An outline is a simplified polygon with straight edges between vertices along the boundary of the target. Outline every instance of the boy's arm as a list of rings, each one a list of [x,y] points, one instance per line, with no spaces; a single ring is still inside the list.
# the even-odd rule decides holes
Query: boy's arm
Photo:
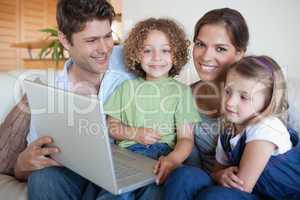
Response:
[[[239,169],[237,175],[244,183],[244,190],[251,193],[257,181],[264,169],[272,154],[272,153],[276,147],[276,145],[270,142],[262,140],[255,140],[248,143],[247,143],[240,162]]]
[[[194,142],[193,131],[193,124],[184,124],[178,128],[177,129],[177,141],[174,150],[167,156],[166,157],[162,156],[159,158],[159,162],[155,165],[154,169],[154,173],[158,175],[157,176],[156,183],[159,184],[165,181],[170,172],[180,165],[190,154],[192,150]]]
[[[194,144],[193,129],[193,124],[187,123],[189,124],[184,124],[176,129],[177,134],[177,141],[174,149],[167,157],[173,161],[174,163],[181,164],[190,154],[192,150]]]
[[[110,116],[107,116],[107,121],[109,132],[112,137],[117,140],[132,140],[134,135],[133,134],[135,130],[132,128],[123,124],[117,119],[114,118]]]
[[[109,132],[112,137],[117,140],[132,140],[138,143],[144,144],[146,145],[156,143],[159,139],[160,141],[160,134],[152,129],[148,128],[138,127],[131,127],[127,125],[126,125],[119,120],[108,115],[107,119]]]

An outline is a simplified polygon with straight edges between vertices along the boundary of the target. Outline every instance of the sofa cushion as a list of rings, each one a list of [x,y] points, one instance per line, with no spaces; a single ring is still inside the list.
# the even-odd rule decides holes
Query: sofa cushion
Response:
[[[20,152],[21,152],[25,149],[27,144],[26,139],[26,135],[28,134],[30,125],[30,113],[28,105],[27,97],[24,95],[21,100],[9,113],[2,124],[0,126],[0,164],[1,162],[0,169],[0,173],[4,174],[13,175],[14,167],[15,163]]]
[[[300,97],[299,95],[300,91],[299,82],[299,78],[291,78],[287,80],[288,92],[289,109],[288,111],[289,115],[288,122],[288,126],[291,127],[298,132],[299,135],[300,133]]]
[[[1,90],[0,97],[1,101],[0,118],[0,123],[4,121],[4,120],[7,115],[12,109],[20,100],[23,95],[22,94],[21,86],[17,80],[17,79],[16,75],[12,74],[9,72],[0,72],[0,92]]]
[[[28,199],[27,192],[27,188],[26,183],[20,182],[14,178],[15,177],[0,174],[0,195],[1,199],[10,200],[26,200]]]

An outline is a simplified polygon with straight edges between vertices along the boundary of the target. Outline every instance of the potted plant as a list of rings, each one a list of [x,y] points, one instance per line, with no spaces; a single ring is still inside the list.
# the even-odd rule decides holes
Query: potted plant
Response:
[[[66,57],[65,55],[63,46],[60,43],[58,37],[58,32],[57,28],[47,28],[45,29],[38,30],[47,34],[47,37],[41,40],[33,41],[19,42],[11,44],[11,47],[20,48],[26,48],[28,52],[28,58],[23,58],[22,61],[22,67],[26,69],[37,69],[54,68],[52,67],[59,68],[63,68],[63,65]],[[32,49],[40,49],[37,60],[36,58],[35,60],[32,55]]]
[[[57,28],[47,28],[39,30],[40,31],[48,34],[46,40],[50,41],[47,45],[42,48],[39,53],[39,58],[41,59],[48,58],[50,55],[51,59],[55,62],[56,67],[58,67],[59,63],[59,61],[65,60],[66,58],[65,54],[64,53],[64,49],[62,45],[59,41],[58,36],[58,32]]]

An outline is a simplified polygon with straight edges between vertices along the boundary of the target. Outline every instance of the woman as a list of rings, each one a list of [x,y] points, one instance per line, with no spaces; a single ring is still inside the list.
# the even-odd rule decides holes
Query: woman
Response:
[[[222,8],[209,11],[196,23],[193,40],[194,44],[193,51],[193,58],[195,67],[201,80],[193,84],[191,87],[197,103],[198,110],[202,118],[202,122],[195,127],[195,146],[192,153],[186,162],[187,165],[193,165],[197,167],[186,166],[177,169],[171,174],[165,184],[165,199],[193,199],[198,195],[191,192],[196,190],[199,186],[204,187],[212,184],[211,179],[206,175],[205,170],[208,174],[212,173],[215,160],[215,151],[217,144],[218,135],[221,128],[221,107],[222,89],[224,84],[227,67],[242,58],[246,52],[249,39],[249,34],[247,25],[244,18],[238,11],[228,8]],[[198,169],[197,166],[203,169],[204,171]],[[203,177],[200,182],[198,177]]]
[[[243,17],[238,11],[227,8],[210,10],[196,23],[195,28],[193,42],[194,42],[193,53],[193,58],[195,67],[201,80],[195,83],[191,86],[196,100],[199,112],[202,118],[202,122],[195,127],[195,146],[191,155],[185,164],[200,166],[207,171],[211,173],[215,158],[215,149],[217,142],[217,138],[220,131],[221,99],[221,89],[224,83],[225,76],[227,67],[242,58],[246,51],[249,39],[248,27]]]

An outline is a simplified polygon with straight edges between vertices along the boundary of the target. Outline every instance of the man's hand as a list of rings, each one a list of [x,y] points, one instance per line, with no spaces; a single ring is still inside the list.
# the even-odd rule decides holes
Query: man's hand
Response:
[[[45,145],[50,144],[53,142],[52,138],[45,136],[38,139],[32,143],[28,145],[26,149],[22,152],[20,154],[18,157],[15,167],[15,176],[20,179],[26,179],[29,174],[33,171],[52,166],[60,166],[60,164],[54,160],[48,157],[47,156],[51,154],[59,153],[59,149],[56,147],[42,147]]]
[[[214,179],[219,185],[230,188],[234,188],[238,189],[242,191],[244,190],[243,185],[243,181],[236,175],[238,172],[238,167],[234,166],[233,167],[229,167],[224,169],[213,173],[213,177]]]
[[[159,133],[150,128],[136,128],[135,134],[134,132],[133,135],[133,140],[141,144],[148,145],[156,143],[161,139],[161,137]]]

